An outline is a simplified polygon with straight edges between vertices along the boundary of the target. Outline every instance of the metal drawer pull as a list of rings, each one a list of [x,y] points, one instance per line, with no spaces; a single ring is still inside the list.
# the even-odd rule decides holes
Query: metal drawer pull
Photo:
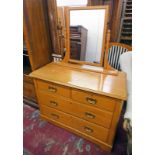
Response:
[[[52,106],[56,106],[54,107],[58,106],[58,103],[54,101],[50,101],[50,104],[51,102]]]
[[[84,129],[86,132],[93,133],[93,129],[92,129],[88,127],[84,127]]]
[[[58,89],[50,86],[49,85],[48,90],[51,92],[56,92],[57,90]]]
[[[56,114],[51,113],[51,116],[56,119],[59,119],[59,116]]]
[[[86,117],[93,119],[95,118],[95,115],[92,114],[88,112],[85,112]]]
[[[87,102],[91,103],[89,104],[94,104],[92,105],[96,104],[97,101],[95,101],[97,100],[89,97],[86,98]]]

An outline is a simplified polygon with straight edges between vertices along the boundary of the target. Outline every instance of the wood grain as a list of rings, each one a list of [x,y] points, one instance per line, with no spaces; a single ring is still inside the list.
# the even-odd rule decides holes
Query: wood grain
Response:
[[[121,21],[121,16],[122,10],[123,0],[113,0],[113,12],[111,22],[112,22],[111,25],[111,42],[117,42],[119,37],[120,30],[118,29],[120,29]]]
[[[30,62],[31,64],[32,70],[34,70],[50,62],[51,60],[51,56],[50,56],[52,52],[51,41],[49,34],[48,16],[47,13],[47,4],[45,0],[24,0],[23,3],[24,9],[23,7],[24,15],[24,37],[26,41],[26,45],[28,49],[28,54],[30,58]]]
[[[72,89],[71,99],[72,97],[72,99],[81,103],[82,103],[93,106],[93,107],[100,108],[98,109],[104,110],[104,109],[112,112],[114,111],[116,100],[112,98],[110,98],[106,96],[101,95],[97,95],[93,93],[89,93],[86,91],[81,91],[76,89]],[[91,99],[95,101],[95,103],[94,104],[90,102],[86,99]]]
[[[37,88],[42,91],[49,92],[52,94],[56,95],[60,95],[66,97],[70,97],[70,88],[66,87],[56,84],[52,83],[44,82],[40,80],[37,80],[36,85],[37,83]]]
[[[100,73],[93,72],[82,70],[75,70],[74,68],[61,65],[59,65],[56,63],[51,63],[31,73],[30,76],[34,78],[37,97],[39,104],[41,112],[41,118],[43,118],[54,124],[64,128],[81,136],[88,139],[102,147],[104,149],[110,151],[113,145],[113,143],[121,110],[122,108],[123,102],[126,98],[126,76],[123,72],[118,72],[118,75],[111,75]],[[49,85],[51,90],[53,91],[49,91]]]
[[[44,106],[42,104],[41,109],[42,114],[48,117],[52,120],[56,121],[71,127],[84,133],[88,135],[96,138],[100,140],[105,142],[107,138],[108,134],[108,132],[109,130],[100,126],[94,124],[79,118],[57,110],[53,108],[48,108],[50,107]]]
[[[45,105],[49,107],[54,108],[56,109],[73,115],[88,121],[91,122],[96,123],[94,124],[100,125],[107,128],[110,128],[112,118],[113,114],[112,112],[109,112],[103,109],[101,110],[89,105],[81,104],[80,102],[76,102],[70,99],[67,99],[57,95],[53,95],[53,94],[42,91],[38,91],[39,97],[40,106],[41,105]]]
[[[117,126],[119,119],[120,114],[122,109],[123,103],[123,101],[119,100],[121,101],[117,101],[115,108],[115,110],[112,121],[111,126],[107,140],[107,143],[110,145],[112,145],[114,140],[114,138],[117,128]]]
[[[125,100],[127,96],[126,87],[126,74],[122,72],[118,72],[118,75],[116,76],[106,74],[98,73],[91,72],[82,70],[75,70],[71,68],[61,66],[54,63],[51,63],[31,73],[30,76],[34,78],[44,80],[44,81],[56,83],[64,86],[73,87],[71,88],[76,88],[97,94],[103,95],[119,99]]]
[[[52,44],[53,50],[52,52],[56,54],[61,54],[60,43],[59,37],[58,34],[58,18],[57,7],[56,0],[47,0],[47,10],[48,14],[49,28],[50,33],[49,33],[50,35]]]
[[[112,147],[112,146],[107,144],[107,143],[100,140],[85,133],[76,129],[77,128],[74,128],[69,125],[64,124],[54,120],[55,119],[51,119],[47,116],[41,114],[41,119],[45,120],[57,126],[65,129],[78,135],[83,137],[84,138],[88,139],[88,140],[92,141],[97,144],[103,149],[107,151],[111,151]]]
[[[35,103],[36,101],[35,89],[33,83],[23,82],[23,96],[30,100],[34,101]]]

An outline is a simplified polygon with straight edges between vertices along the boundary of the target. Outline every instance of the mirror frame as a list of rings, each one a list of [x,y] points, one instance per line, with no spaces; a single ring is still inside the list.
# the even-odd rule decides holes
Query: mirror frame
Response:
[[[65,41],[66,47],[66,52],[63,62],[67,62],[68,64],[68,62],[78,64],[83,64],[95,66],[103,66],[104,56],[104,55],[106,48],[106,38],[108,25],[109,11],[109,6],[107,5],[103,5],[105,6],[91,6],[75,7],[67,7],[63,8],[65,9],[65,13],[66,29],[66,43]],[[105,11],[105,18],[103,34],[102,45],[102,49],[101,54],[100,63],[94,63],[85,61],[81,61],[72,59],[70,59],[70,11],[75,10],[97,10],[100,9],[104,9]]]

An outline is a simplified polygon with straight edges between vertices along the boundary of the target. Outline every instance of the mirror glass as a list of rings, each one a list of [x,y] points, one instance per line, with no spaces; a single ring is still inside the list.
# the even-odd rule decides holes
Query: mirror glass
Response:
[[[88,10],[70,10],[70,59],[81,61],[92,62],[90,63],[95,63],[99,64],[101,59],[102,50],[103,42],[104,25],[105,17],[105,10],[103,9],[90,10],[92,9]]]

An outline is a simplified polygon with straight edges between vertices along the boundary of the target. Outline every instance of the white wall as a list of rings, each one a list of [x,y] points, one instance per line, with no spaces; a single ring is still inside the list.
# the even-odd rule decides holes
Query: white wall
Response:
[[[86,61],[93,62],[93,61],[97,61],[99,62],[100,60],[102,48],[103,29],[104,24],[105,10],[77,10],[75,11],[71,11],[70,16],[70,25],[81,25],[87,29],[88,30],[87,39],[86,57]]]
[[[88,1],[87,3],[88,0],[57,0],[57,5],[60,6],[72,6],[83,5],[87,5]]]

